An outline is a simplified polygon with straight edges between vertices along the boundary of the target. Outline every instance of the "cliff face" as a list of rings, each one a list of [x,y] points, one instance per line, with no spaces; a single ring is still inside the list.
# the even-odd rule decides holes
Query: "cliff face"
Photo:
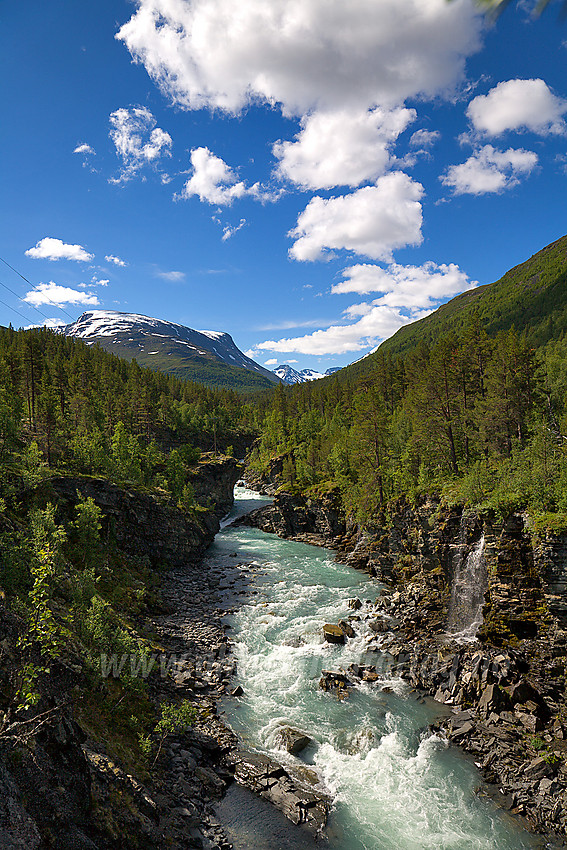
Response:
[[[36,504],[44,504],[51,500],[56,502],[63,517],[70,516],[80,497],[91,497],[102,510],[103,538],[114,539],[119,548],[132,557],[145,558],[154,566],[166,565],[174,567],[200,558],[212,542],[219,528],[219,520],[232,506],[234,486],[240,473],[239,463],[233,458],[205,461],[197,466],[191,476],[196,502],[203,510],[191,512],[181,512],[165,498],[119,487],[106,480],[81,477],[59,477],[47,480],[37,487],[33,494],[28,495],[28,500]]]
[[[499,802],[526,819],[531,829],[549,835],[564,835],[567,828],[567,707],[565,692],[567,653],[567,533],[535,536],[526,515],[514,514],[503,520],[492,514],[447,507],[432,498],[413,506],[403,502],[389,506],[389,518],[365,529],[348,522],[335,502],[332,523],[326,521],[327,504],[279,494],[273,504],[252,514],[248,521],[267,531],[317,541],[316,535],[338,550],[338,558],[376,577],[387,585],[374,605],[357,603],[349,622],[356,635],[361,618],[367,622],[386,670],[401,676],[452,709],[452,715],[443,725],[448,738],[471,753],[489,782],[499,787]],[[477,604],[478,621],[471,624],[470,600]]]
[[[236,459],[225,457],[219,460],[211,456],[205,456],[191,475],[191,482],[197,503],[204,507],[211,507],[218,519],[222,519],[231,509],[233,502],[233,492],[236,482],[242,474],[242,466]]]
[[[276,495],[274,502],[255,511],[239,520],[240,524],[255,526],[266,532],[275,534],[282,538],[304,541],[326,546],[334,546],[346,530],[346,522],[341,506],[339,494],[332,492],[315,499],[308,498],[300,495],[280,494]]]
[[[16,709],[13,697],[28,657],[18,638],[26,632],[26,618],[13,612],[0,592],[0,846],[8,850],[42,850],[48,846],[68,850],[187,848],[203,846],[198,830],[212,794],[207,783],[222,784],[209,769],[219,746],[211,739],[201,743],[195,730],[185,734],[186,757],[197,773],[184,766],[184,777],[192,776],[193,788],[175,786],[164,756],[154,769],[141,768],[136,736],[155,713],[154,703],[179,699],[181,687],[157,671],[137,689],[122,689],[117,679],[101,677],[96,664],[100,651],[115,652],[111,645],[85,652],[81,624],[89,614],[77,612],[64,577],[48,603],[66,637],[52,657],[42,656],[35,644],[30,652],[33,663],[50,666],[37,682],[38,701],[33,709]],[[161,637],[159,652],[183,654],[189,647],[211,654],[209,616],[215,587],[199,562],[219,527],[219,518],[231,507],[233,487],[241,471],[233,458],[205,460],[192,474],[198,508],[183,513],[163,496],[122,488],[108,481],[82,477],[56,477],[14,497],[11,519],[2,516],[0,530],[8,534],[15,523],[26,523],[30,509],[56,503],[56,521],[70,529],[79,497],[91,497],[102,511],[102,533],[97,550],[104,582],[110,583],[132,647],[142,640],[149,649],[158,649],[148,636],[159,630],[160,617],[172,608],[164,583],[153,568],[175,568],[192,586],[193,615],[185,630],[191,639],[169,647],[167,629]],[[144,596],[144,602],[125,609],[125,598]]]

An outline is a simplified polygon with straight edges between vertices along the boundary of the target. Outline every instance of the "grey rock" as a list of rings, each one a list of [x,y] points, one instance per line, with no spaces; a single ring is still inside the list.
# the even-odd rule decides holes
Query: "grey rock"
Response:
[[[292,727],[284,726],[279,730],[277,735],[278,741],[291,754],[296,755],[312,743],[312,739],[301,731]]]

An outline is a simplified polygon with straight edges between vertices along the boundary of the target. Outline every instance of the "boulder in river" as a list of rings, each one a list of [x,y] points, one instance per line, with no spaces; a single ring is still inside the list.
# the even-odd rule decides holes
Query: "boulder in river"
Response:
[[[345,640],[345,635],[342,629],[339,625],[333,624],[325,624],[323,627],[323,634],[326,641],[331,643],[340,644],[344,644]]]
[[[340,620],[338,625],[344,633],[345,637],[353,638],[357,635],[354,630],[348,621],[344,620]]]
[[[284,726],[278,731],[277,736],[278,742],[281,743],[288,753],[295,755],[299,753],[311,743],[312,743],[312,739],[299,730],[288,726]]]
[[[301,825],[313,835],[323,836],[331,800],[316,787],[320,777],[310,771],[300,770],[296,777],[292,771],[284,767],[267,756],[243,750],[231,754],[231,761],[236,781],[271,802],[293,822]]]
[[[339,695],[348,696],[348,689],[352,683],[344,672],[339,672],[324,670],[323,669],[321,678],[319,682],[319,687],[326,691],[336,690]]]

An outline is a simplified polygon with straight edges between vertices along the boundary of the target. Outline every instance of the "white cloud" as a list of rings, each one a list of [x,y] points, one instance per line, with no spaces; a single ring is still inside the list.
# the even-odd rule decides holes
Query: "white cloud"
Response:
[[[75,148],[73,152],[77,154],[90,155],[95,155],[95,151],[89,144],[85,143],[81,143]]]
[[[110,114],[109,120],[111,127],[109,134],[116,148],[117,155],[121,158],[123,165],[118,178],[112,178],[111,182],[117,183],[124,182],[134,177],[145,164],[157,164],[161,156],[167,156],[171,154],[172,138],[168,133],[156,126],[156,120],[152,113],[145,107],[133,107],[129,109],[121,108]]]
[[[246,225],[246,219],[242,218],[238,225],[224,225],[223,230],[222,241],[226,241],[234,235]]]
[[[471,0],[379,0],[351,0],[347,3],[336,0],[190,0],[138,0],[138,9],[116,36],[125,43],[135,61],[141,62],[157,84],[177,104],[187,109],[218,108],[237,113],[250,102],[280,103],[286,114],[302,115],[312,110],[396,105],[412,95],[434,95],[453,85],[462,73],[465,58],[478,49],[482,17]]]
[[[108,262],[120,267],[124,267],[128,264],[120,258],[114,255],[106,255],[105,258],[106,262]]]
[[[421,243],[422,209],[420,199],[423,194],[423,187],[405,174],[398,171],[380,177],[374,186],[364,187],[348,195],[325,199],[319,196],[312,198],[306,208],[298,217],[297,225],[289,234],[295,241],[289,252],[295,260],[314,260],[329,257],[328,251],[345,249],[376,259],[390,260],[393,249]]]
[[[415,320],[415,316],[411,318],[402,314],[398,308],[373,306],[359,321],[349,325],[334,325],[324,330],[318,330],[306,336],[277,340],[268,340],[257,345],[258,349],[263,350],[321,355],[328,354],[342,354],[355,351],[360,351],[377,344],[377,342],[390,336],[403,325]]]
[[[276,322],[264,324],[256,328],[256,330],[266,331],[279,330],[304,327],[317,327],[328,326],[332,322],[315,318],[317,319],[301,320],[292,319],[290,320],[283,320]]]
[[[278,175],[306,189],[323,189],[341,185],[355,187],[366,181],[373,180],[386,171],[390,162],[390,148],[397,138],[416,117],[415,109],[398,108],[390,110],[377,107],[371,111],[346,109],[329,112],[317,112],[302,118],[300,131],[293,142],[277,142],[273,148],[274,155],[280,160],[277,170]]]
[[[406,324],[415,321],[431,312],[441,301],[477,285],[455,264],[437,264],[428,262],[418,267],[393,264],[386,268],[371,264],[358,264],[345,269],[342,274],[343,280],[333,286],[331,292],[337,294],[350,293],[367,294],[371,292],[380,293],[380,297],[371,301],[351,305],[344,310],[345,319],[351,324],[333,325],[305,336],[260,342],[256,348],[261,351],[296,352],[315,355],[340,354],[372,348]]]
[[[196,194],[201,201],[221,206],[231,205],[233,201],[246,195],[259,196],[259,183],[248,188],[243,181],[239,181],[235,172],[219,157],[215,155],[206,147],[199,147],[191,151],[191,160],[193,173],[179,194],[180,198],[188,198]]]
[[[567,110],[567,101],[556,96],[542,79],[515,79],[501,82],[486,94],[475,97],[468,106],[467,114],[476,130],[492,135],[498,135],[508,130],[528,129],[540,134],[559,133],[565,130],[563,115]]]
[[[76,290],[62,286],[51,281],[48,283],[41,283],[33,289],[26,293],[23,299],[26,302],[36,307],[42,305],[60,306],[68,304],[73,305],[79,304],[89,306],[95,306],[99,304],[99,300],[95,294]]]
[[[54,329],[66,326],[67,322],[61,319],[57,318],[46,318],[42,323],[36,324],[32,324],[25,327],[24,330],[27,330],[44,327]]]
[[[278,361],[276,358],[273,358],[266,361],[265,361],[264,365],[268,366],[272,366],[277,365]]]
[[[537,164],[538,158],[534,152],[521,149],[509,149],[505,151],[499,151],[491,145],[486,145],[473,153],[463,164],[450,166],[445,174],[440,178],[443,184],[452,187],[455,194],[472,194],[477,195],[502,191],[518,184],[520,176],[527,176]]]
[[[53,261],[63,259],[68,259],[83,262],[90,262],[95,256],[87,252],[82,246],[75,244],[68,244],[59,239],[50,237],[46,237],[37,242],[35,246],[25,251],[25,255],[37,259],[46,259]]]
[[[416,148],[427,149],[437,142],[441,135],[440,131],[432,131],[424,129],[419,129],[412,134],[409,141],[409,145]]]
[[[156,276],[169,281],[173,282],[177,282],[181,281],[185,279],[186,273],[181,271],[177,271],[157,271]]]
[[[374,300],[371,306],[401,307],[416,310],[428,309],[441,299],[451,297],[465,290],[476,286],[476,282],[471,282],[466,274],[455,264],[444,264],[438,265],[430,261],[418,267],[392,264],[387,269],[371,264],[357,264],[346,269],[341,273],[344,279],[332,287],[331,292],[335,294],[350,293],[367,294],[373,292],[383,293],[381,298]],[[366,312],[370,311],[369,305],[355,305],[346,310],[351,315],[360,314],[361,307]]]

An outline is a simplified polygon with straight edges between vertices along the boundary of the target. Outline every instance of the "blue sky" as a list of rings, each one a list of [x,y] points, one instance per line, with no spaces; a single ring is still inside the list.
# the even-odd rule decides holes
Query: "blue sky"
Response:
[[[554,5],[538,20],[530,18],[528,0],[520,0],[490,26],[470,0],[149,0],[78,3],[32,1],[4,5],[0,45],[4,75],[1,146],[2,221],[0,255],[30,282],[0,263],[0,323],[21,326],[49,319],[66,323],[90,308],[137,312],[203,329],[228,330],[239,347],[263,364],[325,369],[357,360],[404,323],[421,316],[465,288],[489,282],[567,232],[565,202],[567,183],[567,24],[559,23]]]

